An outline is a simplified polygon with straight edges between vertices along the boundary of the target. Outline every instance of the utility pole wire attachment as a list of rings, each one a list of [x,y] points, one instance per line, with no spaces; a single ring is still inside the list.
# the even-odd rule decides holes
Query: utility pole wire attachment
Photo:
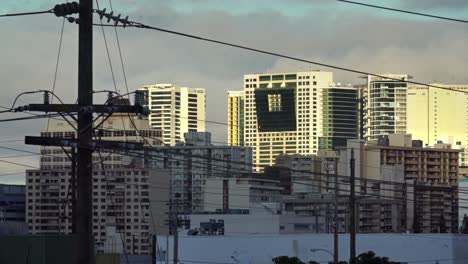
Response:
[[[53,13],[53,9],[49,9],[51,10],[40,11],[30,12],[16,13],[6,14],[0,15],[0,17],[11,17],[22,16],[33,15],[42,14]]]

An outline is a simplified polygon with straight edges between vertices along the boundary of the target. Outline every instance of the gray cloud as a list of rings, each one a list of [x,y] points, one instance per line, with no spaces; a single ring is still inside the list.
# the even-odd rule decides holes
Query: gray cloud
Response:
[[[468,31],[464,25],[453,24],[449,27],[441,21],[425,22],[376,17],[372,15],[357,15],[343,11],[327,12],[320,8],[312,8],[308,11],[312,16],[300,18],[291,18],[274,11],[256,11],[241,15],[233,15],[226,12],[216,11],[181,14],[173,10],[167,2],[153,1],[133,2],[137,5],[128,8],[131,18],[149,24],[268,50],[313,60],[377,73],[386,72],[407,72],[420,81],[436,81],[450,83],[468,83],[468,77],[465,72],[468,65],[466,46],[468,39]],[[242,76],[247,73],[281,70],[290,71],[314,69],[331,70],[311,65],[288,61],[268,56],[169,35],[153,31],[137,29],[119,29],[129,84],[131,91],[145,84],[166,82],[195,87],[205,87],[207,91],[207,120],[226,121],[226,90],[242,89]],[[0,53],[0,78],[2,82],[0,105],[5,106],[10,105],[15,95],[22,91],[51,88],[61,20],[54,17],[35,17],[27,19],[11,20],[1,26],[2,46]],[[56,92],[68,102],[74,102],[76,95],[77,34],[75,25],[66,24],[63,53]],[[95,90],[113,89],[100,27],[95,30]],[[44,122],[28,121],[29,122],[0,123],[1,136],[7,138],[21,138],[26,135],[37,134],[44,126]],[[106,29],[119,90],[124,91],[124,87],[113,30]],[[336,81],[356,84],[362,82],[355,74],[334,71]],[[214,141],[226,142],[226,127],[208,124],[208,128],[214,133]],[[40,102],[41,96],[27,96],[20,103]],[[0,164],[0,174],[12,169]]]

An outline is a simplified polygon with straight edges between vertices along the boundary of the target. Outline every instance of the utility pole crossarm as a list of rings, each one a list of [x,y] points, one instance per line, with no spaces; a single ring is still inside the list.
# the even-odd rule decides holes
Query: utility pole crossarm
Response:
[[[14,110],[17,112],[28,111],[51,112],[66,113],[128,113],[145,114],[145,115],[149,114],[149,109],[140,105],[96,105],[84,106],[73,104],[29,104],[29,105],[18,107]]]
[[[43,137],[25,136],[25,144],[29,145],[52,146],[74,147],[78,147],[78,139],[63,138]],[[144,144],[139,142],[128,142],[112,141],[96,140],[92,140],[89,145],[85,148],[89,150],[104,149],[116,149],[135,150],[139,150],[143,148]]]

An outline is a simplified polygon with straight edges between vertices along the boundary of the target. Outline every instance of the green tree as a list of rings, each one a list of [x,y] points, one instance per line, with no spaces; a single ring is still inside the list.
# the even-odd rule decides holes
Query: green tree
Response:
[[[362,253],[353,260],[350,260],[350,264],[397,264],[397,262],[394,262],[390,261],[388,257],[379,257],[372,251],[367,251],[369,252]]]
[[[306,264],[300,260],[300,259],[296,257],[280,256],[272,259],[273,263],[278,264]]]

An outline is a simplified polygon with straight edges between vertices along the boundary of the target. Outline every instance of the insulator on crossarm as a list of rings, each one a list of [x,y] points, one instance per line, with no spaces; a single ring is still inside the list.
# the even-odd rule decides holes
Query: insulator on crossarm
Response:
[[[73,23],[79,24],[77,23],[79,23],[79,19],[74,17],[67,17],[68,22]]]
[[[43,98],[44,104],[50,104],[50,95],[48,91],[45,91],[43,95]]]
[[[114,17],[115,22],[114,25],[117,26],[117,25],[120,21],[121,14],[120,14],[116,17]]]
[[[72,3],[56,4],[53,10],[54,14],[58,17],[62,17],[73,14],[78,14],[80,11],[80,7],[79,3],[75,2],[70,2]]]
[[[112,10],[110,14],[106,14],[104,15],[108,18],[107,23],[109,23],[113,18],[113,12]]]
[[[108,92],[107,99],[108,104],[112,104],[113,103],[113,99],[112,101],[113,97],[113,93],[112,92]]]
[[[121,21],[123,25],[124,29],[126,27],[129,22],[128,23],[128,18],[130,17],[126,16],[126,18],[122,20]]]
[[[100,18],[101,21],[105,15],[106,11],[106,8],[102,9],[104,10],[98,10],[96,11],[98,14]]]

